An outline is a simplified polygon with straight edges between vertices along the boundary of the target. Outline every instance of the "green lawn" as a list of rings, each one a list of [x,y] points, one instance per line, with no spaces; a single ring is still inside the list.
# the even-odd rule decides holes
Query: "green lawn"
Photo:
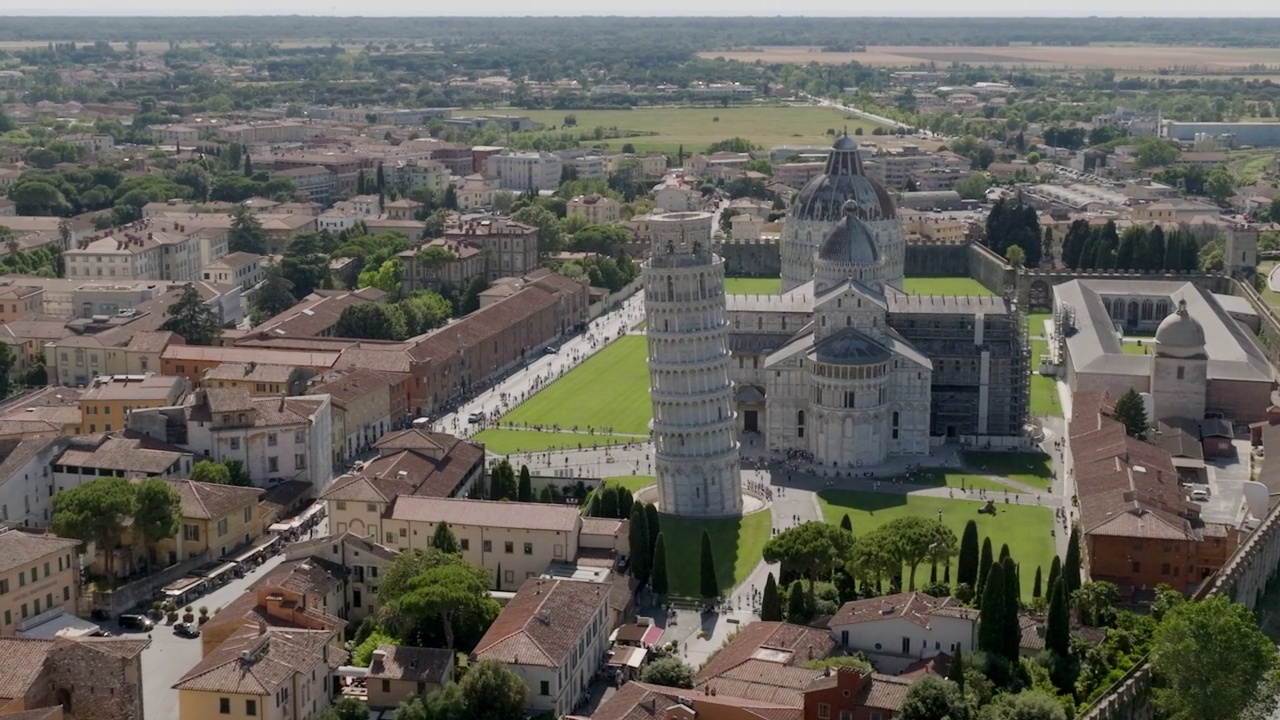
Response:
[[[640,441],[647,441],[648,437],[636,437],[596,434],[553,432],[542,432],[531,430],[489,429],[481,432],[474,439],[484,443],[488,451],[502,455],[507,455],[524,452],[542,452],[553,450],[588,448],[610,445],[620,445]]]
[[[1014,491],[1009,486],[990,479],[946,468],[924,468],[916,471],[910,475],[899,476],[903,482],[914,488],[932,488],[943,487],[975,489],[982,489],[994,491]]]
[[[1031,339],[1031,368],[1033,372],[1037,369],[1041,356],[1049,356],[1049,345],[1047,340],[1039,339]]]
[[[1124,354],[1143,355],[1149,354],[1149,351],[1151,347],[1150,343],[1144,343],[1140,345],[1135,342],[1122,342],[1122,350]]]
[[[603,479],[603,483],[609,485],[618,485],[625,488],[634,493],[643,488],[654,484],[656,480],[654,476],[638,475],[626,475],[622,476],[607,477]]]
[[[1280,294],[1270,290],[1269,286],[1264,282],[1263,288],[1259,293],[1264,301],[1273,309],[1280,310]],[[1257,266],[1256,270],[1257,274],[1261,275],[1264,279],[1268,277],[1271,271],[1276,266],[1276,261],[1260,261]]]
[[[1045,323],[1052,319],[1052,313],[1032,313],[1028,315],[1028,334],[1032,337],[1045,337]]]
[[[660,518],[660,526],[667,552],[670,587],[670,595],[696,597],[699,592],[699,573],[701,534],[704,529],[709,533],[718,577],[723,594],[744,579],[761,559],[764,546],[770,537],[771,513],[766,509],[741,517],[708,519],[679,517],[663,514]]]
[[[966,277],[909,277],[904,279],[904,290],[910,295],[976,296],[992,296],[996,295],[976,280]]]
[[[781,278],[725,278],[725,294],[760,295],[776,295],[781,293]]]
[[[876,124],[849,116],[842,111],[820,107],[759,106],[739,107],[658,107],[611,110],[535,110],[513,109],[513,113],[528,116],[547,125],[548,133],[559,134],[567,114],[576,117],[576,126],[568,131],[589,132],[598,126],[634,132],[636,136],[592,141],[587,144],[616,149],[629,142],[640,152],[655,151],[675,155],[682,146],[687,158],[706,149],[710,144],[734,137],[741,137],[763,147],[779,145],[806,145],[829,146],[834,139],[826,131],[847,128],[851,134],[860,126],[868,137]]]
[[[966,468],[1004,477],[1034,487],[1049,488],[1053,478],[1053,471],[1050,457],[1042,452],[973,452],[963,452],[962,456]]]
[[[624,336],[501,418],[501,423],[534,426],[559,426],[563,429],[596,429],[598,433],[610,427],[613,433],[648,437],[648,423],[652,415],[649,387],[646,338],[642,336]]]
[[[819,498],[826,521],[839,524],[844,514],[849,514],[855,535],[860,536],[898,517],[910,516],[937,517],[942,510],[942,519],[959,539],[968,520],[975,519],[981,538],[990,537],[994,553],[998,554],[1003,544],[1009,544],[1014,561],[1019,564],[1022,596],[1028,602],[1031,598],[1035,571],[1038,566],[1046,578],[1054,553],[1054,540],[1050,533],[1054,520],[1052,511],[1047,508],[996,502],[997,512],[995,516],[977,513],[983,502],[919,496],[866,492],[826,490],[820,493]],[[930,567],[925,564],[917,569],[916,580],[917,589],[928,584]],[[953,559],[951,575],[954,584],[956,571]],[[940,567],[939,580],[944,575]]]
[[[1033,370],[1030,380],[1030,412],[1033,417],[1064,417],[1064,412],[1056,385],[1056,378],[1039,374]]]

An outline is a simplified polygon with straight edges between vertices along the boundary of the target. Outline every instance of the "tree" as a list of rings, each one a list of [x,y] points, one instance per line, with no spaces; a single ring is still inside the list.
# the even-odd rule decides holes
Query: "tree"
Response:
[[[319,716],[319,720],[367,720],[369,714],[368,703],[349,696],[344,696],[323,710]]]
[[[284,312],[292,307],[296,302],[292,293],[293,283],[285,277],[279,263],[273,262],[266,267],[263,281],[253,296],[253,307],[267,317],[271,317]]]
[[[641,681],[645,683],[677,688],[692,689],[694,682],[694,670],[679,658],[674,656],[670,656],[653,661],[645,668],[641,676]]]
[[[1046,690],[1033,688],[1029,688],[1017,693],[1002,693],[993,698],[992,702],[981,708],[980,719],[985,720],[1067,720],[1067,714],[1062,702]]]
[[[1277,694],[1276,645],[1259,630],[1257,618],[1246,608],[1220,595],[1213,595],[1200,602],[1185,603],[1171,609],[1155,629],[1150,661],[1159,683],[1155,692],[1155,704],[1164,716],[1178,720],[1204,720],[1253,716],[1252,709],[1264,716],[1270,712]]]
[[[762,621],[779,621],[783,620],[782,611],[782,602],[774,575],[770,572],[767,577],[761,600],[760,616]]]
[[[843,515],[840,525],[840,528],[845,531],[851,533],[853,532],[852,524],[850,518],[850,517],[847,513]]]
[[[1005,257],[1010,266],[1016,269],[1020,269],[1025,265],[1026,257],[1025,251],[1019,246],[1015,245],[1010,245],[1005,252]]]
[[[237,205],[231,212],[232,221],[228,234],[228,252],[246,252],[261,255],[267,255],[266,242],[266,235],[261,223],[254,212],[245,205]]]
[[[1116,611],[1115,607],[1120,599],[1119,590],[1115,584],[1104,581],[1094,581],[1081,584],[1080,588],[1073,593],[1070,599],[1072,604],[1079,611],[1081,622],[1087,625],[1097,627],[1107,627],[1114,623]]]
[[[228,468],[222,463],[209,460],[201,460],[192,467],[188,478],[194,481],[227,485],[232,481]]]
[[[895,519],[883,526],[888,536],[892,538],[893,553],[908,567],[908,589],[914,591],[916,588],[915,579],[916,571],[920,563],[931,559],[937,561],[955,554],[957,540],[953,532],[940,520],[915,516],[908,516]]]
[[[1051,593],[1055,583],[1061,576],[1061,558],[1055,554],[1052,560],[1045,588]],[[1051,598],[1051,595],[1045,596]]]
[[[905,696],[901,711],[896,717],[900,720],[971,720],[972,710],[968,701],[957,685],[949,680],[927,675],[910,686]]]
[[[650,575],[650,586],[653,592],[659,596],[666,595],[669,590],[669,580],[664,536],[660,533],[654,546],[652,565]]]
[[[53,496],[51,526],[57,535],[94,543],[104,555],[103,565],[108,577],[114,577],[114,550],[118,547],[124,526],[134,511],[134,494],[132,485],[124,478],[111,477],[94,479],[82,485],[61,490]]]
[[[822,521],[811,521],[785,530],[769,540],[762,551],[765,562],[781,563],[785,571],[802,573],[808,581],[808,603],[814,606],[814,583],[820,579],[827,579],[836,566],[848,556],[854,545],[853,537],[850,533]]]
[[[557,252],[561,249],[563,234],[560,221],[554,213],[539,205],[530,205],[519,209],[511,216],[513,220],[538,228],[538,254],[543,256]]]
[[[1147,431],[1148,422],[1145,407],[1141,397],[1134,388],[1129,388],[1116,402],[1114,408],[1114,418],[1124,424],[1127,433],[1132,436],[1140,437]]]
[[[431,547],[443,553],[450,554],[456,554],[460,552],[459,545],[455,535],[446,521],[441,521],[435,529],[431,543]]]
[[[604,486],[598,491],[601,498],[599,513],[598,517],[615,518],[618,516],[619,509],[618,486],[610,484]]]
[[[205,305],[194,285],[187,282],[177,300],[167,311],[169,317],[159,329],[179,334],[190,345],[211,345],[222,336],[222,327],[212,309]]]
[[[983,596],[985,583],[988,576],[994,560],[991,541],[989,537],[983,539],[983,541],[978,570],[977,582],[975,586],[976,596],[980,603]]]
[[[981,599],[978,644],[979,650],[1003,657],[1007,646],[1005,636],[1007,625],[1007,595],[1004,584],[1004,568],[1002,563],[993,563],[983,586],[984,590]]]
[[[515,500],[518,494],[518,487],[515,470],[508,460],[504,459],[492,467],[490,475],[490,500],[500,501],[505,500]],[[615,514],[608,517],[616,517]]]
[[[1012,662],[1017,662],[1021,638],[1021,630],[1019,618],[1020,602],[1020,584],[1018,574],[1018,570],[1011,557],[1007,557],[1001,562],[1002,570],[1002,580],[1005,592],[1005,600],[1003,608],[1002,618],[1004,625],[1002,636],[1004,642],[1003,655]]]
[[[464,315],[478,310],[480,306],[480,294],[487,290],[489,286],[487,279],[482,273],[472,278],[468,284],[460,304],[459,313]]]
[[[1045,639],[1046,648],[1060,657],[1067,657],[1070,647],[1070,610],[1064,582],[1060,577],[1051,588]]]
[[[654,557],[656,561],[656,552],[657,540],[661,533],[660,518],[657,506],[653,503],[649,503],[645,505],[646,523],[650,539],[650,545],[655,553]]]
[[[525,720],[528,690],[524,681],[504,663],[495,659],[484,659],[469,668],[459,686],[470,717],[491,720]]]
[[[249,153],[244,153],[244,176],[248,178],[253,177],[253,158],[249,157]]]
[[[403,272],[403,262],[397,257],[390,257],[375,267],[364,270],[358,274],[357,287],[375,287],[384,291],[393,298],[399,297],[401,282]]]
[[[379,629],[375,629],[358,642],[351,655],[351,665],[358,667],[369,667],[373,653],[380,645],[395,645],[402,644],[402,640]]]
[[[986,175],[982,173],[976,173],[956,182],[953,189],[959,194],[962,199],[973,200],[982,200],[985,196],[990,187],[990,182]]]
[[[417,695],[411,697],[400,704],[395,713],[396,720],[469,720],[465,699],[459,684],[451,682],[423,696]]]
[[[704,529],[701,536],[700,557],[700,581],[699,585],[700,597],[709,602],[720,597],[720,588],[709,533]]]
[[[520,502],[533,502],[533,494],[531,482],[531,474],[527,465],[522,464],[519,473],[519,477],[517,493],[517,500]]]
[[[335,336],[345,338],[358,338],[376,340],[400,340],[407,336],[402,316],[391,313],[391,307],[381,303],[361,302],[344,307],[333,330]]]
[[[166,481],[156,476],[142,481],[133,486],[134,502],[132,528],[148,550],[148,557],[152,558],[155,543],[175,536],[179,532],[181,498],[178,492]]]
[[[977,524],[975,520],[970,519],[967,522],[962,534],[959,551],[957,570],[957,582],[967,584],[971,587],[977,587],[980,551]]]
[[[955,683],[957,687],[963,691],[964,687],[965,664],[962,650],[957,646],[950,666],[948,669],[947,679]]]
[[[227,459],[222,462],[228,469],[230,476],[229,484],[241,487],[249,487],[253,485],[252,479],[241,461],[236,459]]]
[[[1187,601],[1182,593],[1161,582],[1155,589],[1155,599],[1151,606],[1152,617],[1159,621],[1171,610]]]
[[[1032,598],[1039,599],[1042,595],[1042,578],[1041,567],[1037,565],[1034,577],[1032,592]]]
[[[645,512],[642,503],[634,502],[630,516],[629,529],[629,549],[631,561],[630,571],[642,587],[648,581],[652,566],[652,550],[650,546]]]
[[[429,616],[437,616],[442,626],[448,648],[452,649],[455,644],[453,618],[457,613],[476,608],[481,602],[488,599],[489,583],[487,570],[462,562],[455,562],[437,566],[425,571],[409,581],[406,593],[392,602],[389,608],[384,606],[392,625],[406,626],[408,619]]]
[[[1079,543],[1079,533],[1078,526],[1073,525],[1068,542],[1067,554],[1063,565],[1062,576],[1065,580],[1067,593],[1069,598],[1081,585],[1081,555]]]
[[[807,601],[804,585],[800,580],[793,581],[788,589],[785,619],[789,622],[797,624],[803,624],[808,622],[812,614],[812,605]]]

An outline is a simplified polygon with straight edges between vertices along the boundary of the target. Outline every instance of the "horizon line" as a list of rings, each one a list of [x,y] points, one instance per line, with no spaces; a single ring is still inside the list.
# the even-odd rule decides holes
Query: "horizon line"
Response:
[[[299,18],[356,20],[417,19],[475,19],[479,20],[544,18],[551,19],[734,19],[768,20],[777,19],[876,19],[880,20],[975,19],[1041,20],[1058,19],[1099,19],[1246,20],[1280,20],[1280,11],[1273,14],[1242,14],[1228,13],[1217,15],[1171,13],[1105,14],[1085,12],[1077,14],[1066,13],[1044,14],[969,13],[963,14],[937,13],[905,14],[854,14],[850,15],[802,14],[745,15],[741,14],[615,14],[603,15],[581,14],[566,15],[556,14],[495,14],[491,15],[459,14],[408,15],[404,14],[372,15],[312,14],[288,13],[245,14],[198,13],[177,14],[127,13],[51,13],[45,8],[8,10],[0,15],[0,19],[16,18],[29,19],[178,19],[215,17],[224,18]]]

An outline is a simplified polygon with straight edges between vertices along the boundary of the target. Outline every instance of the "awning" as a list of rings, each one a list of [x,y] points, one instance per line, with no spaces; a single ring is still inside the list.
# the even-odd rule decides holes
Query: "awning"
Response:
[[[207,578],[201,577],[185,577],[167,585],[163,588],[163,592],[167,595],[174,596],[182,595],[201,583],[205,582]]]
[[[291,529],[290,523],[286,522],[277,522],[268,527],[268,531],[276,533],[285,532]]]
[[[305,522],[318,515],[323,517],[325,506],[321,503],[315,503],[310,506],[300,515],[300,519]]]
[[[99,625],[66,612],[31,628],[18,633],[19,637],[42,639],[52,639],[56,637],[79,637],[86,636],[101,629]]]
[[[336,677],[360,678],[369,676],[369,668],[365,667],[349,666],[341,666],[332,672]]]
[[[627,646],[615,646],[611,649],[609,659],[607,665],[615,667],[629,667],[638,669],[643,663],[648,651],[643,648]]]
[[[235,569],[237,567],[237,563],[232,562],[228,562],[220,565],[210,572],[206,573],[205,577],[212,579],[219,577],[224,574]]]

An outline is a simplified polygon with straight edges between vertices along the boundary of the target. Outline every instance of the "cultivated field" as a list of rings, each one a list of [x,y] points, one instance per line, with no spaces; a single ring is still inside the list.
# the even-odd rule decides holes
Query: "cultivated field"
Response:
[[[560,133],[566,114],[576,117],[576,131],[589,131],[596,127],[612,128],[646,134],[628,138],[617,138],[600,141],[614,148],[630,142],[639,152],[652,151],[675,154],[682,145],[687,157],[702,151],[712,143],[734,137],[742,137],[765,147],[788,144],[803,145],[829,145],[832,139],[825,131],[847,129],[852,133],[860,126],[868,135],[876,125],[831,108],[802,106],[753,106],[749,107],[659,107],[628,110],[511,110],[517,114],[527,115]]]
[[[1210,73],[1239,71],[1253,64],[1273,65],[1280,71],[1280,48],[1234,48],[1139,45],[1049,46],[1012,45],[1003,47],[967,46],[870,46],[867,52],[821,52],[819,48],[792,46],[767,47],[757,50],[698,53],[705,58],[721,58],[749,63],[784,64],[820,64],[839,65],[853,62],[876,67],[909,67],[935,65],[942,69],[952,64],[1021,66],[1051,68],[1099,68],[1141,70],[1196,67]]]

